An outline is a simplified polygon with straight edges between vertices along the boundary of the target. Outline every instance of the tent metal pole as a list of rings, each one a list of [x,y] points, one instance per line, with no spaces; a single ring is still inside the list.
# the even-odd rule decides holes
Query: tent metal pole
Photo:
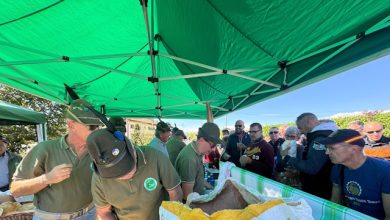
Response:
[[[266,90],[257,92],[251,94],[251,96],[259,95],[267,93],[279,91],[279,89],[268,89],[270,90]]]
[[[227,103],[230,103],[228,102],[232,99],[229,99],[220,107],[224,108],[225,107]],[[218,114],[221,110],[218,109],[214,115],[214,116]]]
[[[91,63],[83,61],[76,61],[78,60],[72,61],[70,58],[69,62],[72,62],[84,65],[91,66],[96,68],[103,69],[107,71],[110,71],[120,73],[129,76],[145,80],[147,80],[147,77],[144,77],[134,74],[119,70],[110,68],[111,67],[106,67],[104,66]],[[63,56],[61,56],[43,51],[30,48],[13,44],[6,42],[0,40],[0,45],[2,45],[12,47],[18,49],[27,51],[43,55],[55,58],[57,59]]]
[[[228,111],[230,110],[217,106],[215,106],[208,104],[212,102],[206,102],[204,103],[198,103],[198,104],[206,106],[208,105],[212,108],[220,109],[222,111]]]
[[[167,58],[178,61],[189,64],[200,67],[211,70],[217,72],[221,72],[224,70],[219,68],[214,67],[204,64],[199,63],[194,61],[186,60],[188,59],[181,58],[174,56],[166,54],[163,54],[159,53],[158,56]]]
[[[75,57],[71,57],[71,61],[74,62],[74,61],[93,60],[101,59],[114,58],[133,57],[136,56],[149,56],[145,53],[135,53],[131,54],[123,54],[111,55],[93,56]],[[29,64],[39,64],[44,63],[63,62],[69,62],[61,58],[57,58],[53,59],[44,59],[32,60],[12,61],[4,62],[0,62],[0,66],[18,65]]]
[[[142,10],[143,12],[146,29],[148,39],[149,49],[149,54],[151,59],[152,77],[153,78],[157,78],[156,71],[155,56],[156,54],[154,49],[154,45],[153,41],[151,37],[151,31],[149,25],[148,11],[146,4],[147,0],[141,0]],[[160,117],[162,116],[161,105],[161,99],[159,89],[158,81],[154,82],[152,82],[155,88],[155,91],[157,95],[157,108],[159,113],[158,116]]]
[[[40,64],[45,63],[62,62],[67,62],[60,58],[56,58],[58,59],[48,59],[32,60],[14,61],[10,61],[0,62],[0,66],[11,66],[29,64]]]
[[[96,60],[100,59],[115,58],[133,57],[136,56],[148,56],[148,54],[146,53],[125,53],[123,54],[117,54],[107,55],[95,56],[91,56],[73,57],[71,59],[72,61],[75,60],[79,61],[84,60]]]
[[[302,78],[306,76],[308,74],[312,72],[312,71],[320,66],[329,60],[336,56],[341,52],[353,45],[355,43],[359,41],[359,38],[358,38],[346,44],[334,52],[318,63],[312,67],[310,68],[302,74],[300,75],[289,83],[288,82],[288,86],[294,85],[294,84]]]
[[[184,79],[195,78],[211,76],[220,75],[224,74],[221,72],[208,72],[206,73],[201,73],[197,74],[185,75],[170,77],[165,77],[159,78],[159,81],[164,81],[175,80]]]
[[[54,97],[59,100],[64,101],[64,100],[55,93],[49,89],[43,84],[41,84],[35,80],[30,78],[29,76],[22,71],[15,67],[11,65],[9,66],[7,66],[23,76],[27,78],[31,83],[32,84],[36,85],[40,87],[54,98]],[[0,61],[4,61],[4,59],[0,58]]]
[[[69,62],[73,62],[81,64],[88,66],[94,67],[99,69],[103,69],[104,70],[119,73],[128,76],[144,80],[147,80],[147,77],[145,77],[132,73],[131,73],[124,71],[100,65],[87,62],[83,61],[71,61]]]
[[[33,83],[35,82],[34,80],[23,78],[12,76],[8,76],[10,75],[0,73],[0,76],[7,78],[11,80],[21,81],[25,81]],[[40,82],[39,84],[44,85],[55,88],[62,89],[63,89],[63,86],[59,86],[51,84],[45,83]]]
[[[165,77],[159,78],[159,81],[175,80],[182,79],[194,78],[201,77],[205,77],[209,76],[220,75],[225,74],[221,71],[216,71],[218,72],[209,72],[193,74],[188,75],[184,75],[169,77]],[[254,69],[245,69],[231,70],[234,72],[249,72],[259,70],[258,68]],[[230,69],[229,72],[231,71]]]
[[[197,115],[193,113],[185,112],[184,111],[184,115],[191,115],[199,118],[204,119],[201,115]],[[183,112],[175,110],[171,110],[169,111],[180,113],[181,113]]]
[[[280,85],[279,85],[272,83],[262,80],[261,80],[251,77],[243,75],[230,71],[228,71],[227,74],[242,78],[250,80],[256,82],[263,84],[265,84],[273,87],[280,88]]]
[[[244,96],[245,98],[239,102],[235,107],[234,105],[232,110],[234,110],[240,106],[243,102],[247,100],[250,96],[246,96],[246,95]],[[273,77],[280,71],[279,69],[276,71],[267,78],[266,81],[270,80]],[[263,84],[262,84],[258,86],[253,90],[252,91],[250,94],[253,94],[254,93],[262,87],[265,85]],[[236,96],[237,97],[232,97],[234,98],[238,97]],[[233,102],[233,99],[232,100]]]

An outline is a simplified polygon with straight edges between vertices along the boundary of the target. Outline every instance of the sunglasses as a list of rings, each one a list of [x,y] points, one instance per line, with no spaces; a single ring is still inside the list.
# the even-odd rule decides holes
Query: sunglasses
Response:
[[[276,131],[270,131],[269,134],[278,134],[280,132]]]
[[[235,125],[235,127],[242,127],[244,125]]]
[[[249,131],[249,133],[256,133],[260,131],[261,130],[256,130],[258,131]]]
[[[381,130],[372,131],[368,131],[365,133],[371,134],[375,133],[379,133],[382,132],[383,129],[379,129]]]

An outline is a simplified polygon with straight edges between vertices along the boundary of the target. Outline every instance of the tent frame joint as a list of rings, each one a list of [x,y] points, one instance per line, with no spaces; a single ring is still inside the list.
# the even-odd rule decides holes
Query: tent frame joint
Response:
[[[153,50],[152,54],[149,49],[147,52],[148,55],[152,55],[151,54],[154,56],[158,55],[158,50]]]
[[[160,81],[159,80],[157,77],[155,77],[151,76],[153,77],[148,77],[148,79],[147,80],[152,83],[156,83]]]
[[[69,62],[70,61],[70,57],[68,56],[62,56],[62,58],[61,59],[66,62]]]
[[[356,35],[356,39],[360,39],[364,38],[366,34],[364,30],[363,32],[361,32]]]

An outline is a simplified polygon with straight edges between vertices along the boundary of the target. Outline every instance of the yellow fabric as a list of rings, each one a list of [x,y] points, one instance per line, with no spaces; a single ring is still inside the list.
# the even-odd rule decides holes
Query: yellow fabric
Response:
[[[253,204],[248,206],[244,209],[240,210],[223,210],[216,212],[209,216],[200,209],[199,208],[191,209],[178,202],[171,202],[165,201],[162,203],[162,207],[174,214],[180,218],[180,220],[215,220],[232,219],[249,220],[255,217],[259,216],[266,211],[271,208],[284,203],[284,201],[280,199],[276,199],[274,200],[270,200],[264,203],[260,204]]]

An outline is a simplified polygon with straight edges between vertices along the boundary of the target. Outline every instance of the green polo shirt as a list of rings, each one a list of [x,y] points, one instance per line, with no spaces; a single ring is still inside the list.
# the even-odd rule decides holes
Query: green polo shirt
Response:
[[[179,140],[175,137],[172,137],[167,143],[166,145],[169,156],[169,158],[172,164],[175,165],[175,160],[176,162],[177,157],[181,150],[185,147],[185,143],[183,141]]]
[[[119,219],[159,219],[159,208],[162,202],[164,194],[166,194],[166,190],[172,190],[180,185],[180,179],[174,168],[168,158],[158,150],[147,147],[145,148],[136,148],[137,156],[137,170],[132,179],[126,180],[103,178],[94,172],[92,180],[92,189],[93,199],[96,207],[104,207],[111,205]]]
[[[197,192],[201,195],[205,193],[204,184],[204,169],[202,161],[202,154],[198,150],[195,142],[191,142],[191,143],[184,147],[179,154],[176,161],[175,166],[176,169],[181,178],[182,183],[194,183],[193,192]]]
[[[64,137],[60,138],[60,139],[42,142],[30,150],[20,163],[14,175],[14,179],[30,179],[51,171],[55,166],[63,164],[72,164],[73,166],[70,178],[64,180],[58,183],[50,185],[38,192],[34,196],[34,205],[39,209],[48,212],[56,213],[73,212],[88,206],[92,201],[91,186],[92,172],[90,168],[92,161],[88,153],[83,158],[79,159],[66,142]]]

